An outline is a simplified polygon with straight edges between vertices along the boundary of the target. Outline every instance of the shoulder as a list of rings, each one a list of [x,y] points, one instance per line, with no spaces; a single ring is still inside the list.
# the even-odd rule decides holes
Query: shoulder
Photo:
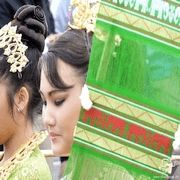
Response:
[[[44,156],[40,151],[38,147],[34,149],[34,151],[28,159],[22,163],[18,165],[16,169],[12,172],[10,177],[12,180],[15,179],[22,180],[20,179],[33,180],[31,179],[37,180],[35,179],[42,180],[50,180],[52,179],[49,167]]]

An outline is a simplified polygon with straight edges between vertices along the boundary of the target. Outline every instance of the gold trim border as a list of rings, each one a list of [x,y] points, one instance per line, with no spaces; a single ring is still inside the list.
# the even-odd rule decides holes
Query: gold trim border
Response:
[[[110,21],[113,22],[113,20],[118,22],[127,26],[131,26],[131,29],[133,29],[137,31],[151,36],[157,38],[161,40],[166,41],[169,43],[177,46],[180,47],[180,33],[174,30],[169,28],[145,19],[135,16],[135,15],[124,12],[104,4],[101,4],[99,10],[98,18],[99,16],[100,20],[102,16],[105,16],[108,20],[106,21]],[[101,19],[105,19],[104,17]]]
[[[151,155],[149,152],[149,154],[145,154],[145,153],[119,143],[101,136],[101,135],[96,134],[79,127],[77,127],[75,137],[87,142],[95,145],[101,148],[101,147],[107,150],[112,152],[123,156],[131,159],[140,163],[154,168],[159,170],[159,168],[162,163],[162,159],[160,159]]]
[[[121,101],[107,96],[103,94],[93,91],[89,88],[90,98],[93,103],[98,105],[99,104],[109,109],[115,110],[115,111],[120,113],[125,114],[143,121],[146,125],[147,123],[162,129],[165,131],[167,131],[167,130],[173,134],[178,128],[178,124],[174,122],[157,115],[139,108],[127,103]]]

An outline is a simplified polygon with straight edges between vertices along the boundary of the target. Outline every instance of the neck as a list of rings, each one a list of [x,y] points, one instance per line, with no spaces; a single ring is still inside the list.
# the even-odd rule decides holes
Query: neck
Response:
[[[28,121],[26,124],[26,126],[19,126],[19,130],[18,128],[17,130],[11,138],[9,138],[9,139],[4,145],[3,143],[4,153],[2,160],[0,161],[0,165],[6,161],[11,157],[13,156],[15,152],[19,149],[21,145],[29,139],[33,134],[33,132],[32,127],[30,122]]]

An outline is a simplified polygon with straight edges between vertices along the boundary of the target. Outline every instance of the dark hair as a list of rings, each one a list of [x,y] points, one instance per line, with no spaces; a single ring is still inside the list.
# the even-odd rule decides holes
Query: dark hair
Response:
[[[41,99],[40,97],[39,90],[39,85],[40,83],[38,77],[37,68],[39,57],[41,56],[42,52],[42,46],[44,46],[44,40],[46,35],[44,31],[37,31],[38,27],[36,27],[35,25],[40,22],[42,27],[43,25],[46,30],[46,21],[44,25],[43,24],[39,19],[34,16],[35,11],[41,11],[42,14],[44,12],[43,11],[40,7],[28,5],[24,6],[22,6],[24,7],[17,12],[20,14],[16,14],[16,19],[11,22],[12,26],[16,25],[17,27],[17,33],[21,33],[22,34],[22,38],[21,40],[28,48],[25,53],[26,56],[29,61],[26,66],[22,69],[22,77],[19,77],[17,72],[14,73],[10,72],[10,68],[11,64],[7,62],[7,60],[8,56],[4,55],[4,49],[6,48],[1,48],[0,51],[0,82],[4,83],[7,87],[7,93],[11,109],[13,112],[14,99],[14,95],[19,91],[21,87],[26,87],[29,93],[29,100],[27,110],[29,119],[33,119],[33,111],[39,103]],[[33,18],[33,23],[31,23],[31,27],[34,22],[34,28],[35,26],[36,30],[32,29],[28,26],[26,22],[31,19],[32,20]],[[36,37],[39,33],[41,38],[37,41],[39,41],[41,45],[40,46],[36,46],[34,37]],[[24,18],[20,17],[23,16]],[[41,19],[45,19],[45,16],[44,18]],[[23,14],[22,12],[23,9]]]
[[[52,86],[53,86],[60,89],[65,89],[70,88],[62,81],[61,77],[59,77],[57,69],[57,63],[59,59],[63,61],[73,67],[76,73],[85,81],[86,76],[90,57],[90,53],[92,41],[92,37],[93,33],[92,32],[88,33],[83,29],[82,30],[76,29],[68,29],[68,30],[61,34],[57,40],[53,43],[50,46],[48,52],[42,55],[39,62],[39,66],[40,72],[42,68],[43,69],[47,78]]]

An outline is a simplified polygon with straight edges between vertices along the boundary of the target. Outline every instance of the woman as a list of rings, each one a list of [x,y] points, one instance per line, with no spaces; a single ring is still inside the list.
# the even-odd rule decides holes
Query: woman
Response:
[[[49,48],[48,52],[42,55],[40,59],[40,65],[42,69],[41,74],[40,92],[43,100],[43,106],[42,115],[43,121],[48,131],[51,138],[52,149],[54,154],[59,156],[70,153],[73,137],[74,130],[78,119],[81,108],[81,102],[79,98],[81,94],[82,88],[85,83],[85,80],[88,67],[90,48],[87,48],[86,44],[87,39],[91,43],[92,33],[87,34],[84,29],[82,30],[73,29],[69,29],[58,38]]]
[[[73,25],[69,24],[70,28],[63,33],[59,35],[59,38],[55,42],[50,45],[48,52],[42,55],[39,62],[39,68],[41,72],[40,92],[43,100],[43,121],[48,131],[51,138],[52,149],[54,154],[59,156],[70,153],[73,137],[74,130],[78,120],[81,107],[80,94],[81,96],[82,89],[85,83],[89,60],[93,33],[92,26],[94,26],[95,22],[92,16],[89,16],[88,20],[92,20],[90,27],[86,17],[84,21],[80,21],[76,18],[81,15],[86,16],[90,14],[96,14],[92,12],[87,1],[86,3],[79,5],[83,5],[83,9],[74,12],[72,17],[76,17]],[[76,6],[80,4],[76,0],[71,2],[71,6]],[[84,26],[85,23],[88,26]]]
[[[40,102],[39,83],[37,80],[37,68],[38,60],[41,55],[44,48],[44,40],[47,34],[47,28],[46,21],[43,10],[38,6],[24,5],[15,13],[14,20],[5,26],[0,31],[0,95],[1,99],[0,106],[0,144],[3,144],[4,152],[0,159],[0,176],[2,180],[11,179],[17,179],[19,180],[24,179],[28,180],[37,179],[51,179],[50,171],[44,156],[40,151],[38,145],[43,142],[46,137],[46,132],[39,132],[33,133],[32,125],[33,121],[33,115],[34,111]]]
[[[86,34],[85,30],[81,30],[69,29],[56,40],[49,48],[48,52],[41,57],[40,62],[41,62],[40,66],[42,67],[41,76],[40,91],[43,102],[42,118],[45,126],[47,129],[51,139],[51,145],[53,153],[57,156],[67,156],[70,152],[73,139],[74,130],[78,120],[81,107],[81,102],[79,98],[81,94],[82,88],[84,84],[89,60],[89,50],[86,46],[85,37],[91,39],[92,34]],[[65,169],[66,161],[63,161],[61,168]]]
[[[84,22],[80,21],[76,18],[73,25],[69,24],[70,28],[65,31],[64,33],[60,34],[56,41],[51,44],[50,45],[47,53],[43,54],[39,62],[39,68],[41,72],[41,77],[40,90],[41,96],[43,100],[43,105],[42,116],[44,124],[48,131],[51,138],[51,143],[52,149],[54,154],[61,157],[61,165],[60,178],[62,177],[67,161],[68,157],[63,157],[69,155],[71,148],[73,140],[73,136],[78,119],[81,108],[81,103],[83,103],[83,93],[81,96],[82,89],[84,86],[89,63],[91,46],[93,33],[92,28],[95,23],[94,18],[92,21],[92,16],[89,16],[89,19],[92,24],[86,23],[89,27],[83,26]],[[86,17],[87,15],[96,14],[89,9],[89,4],[84,3],[82,9],[79,11],[73,11],[73,17],[79,17],[80,14]],[[71,5],[74,6],[79,5],[79,3],[75,1],[71,1]],[[92,105],[90,101],[90,106],[85,108],[89,109]],[[88,19],[84,18],[85,22]]]

